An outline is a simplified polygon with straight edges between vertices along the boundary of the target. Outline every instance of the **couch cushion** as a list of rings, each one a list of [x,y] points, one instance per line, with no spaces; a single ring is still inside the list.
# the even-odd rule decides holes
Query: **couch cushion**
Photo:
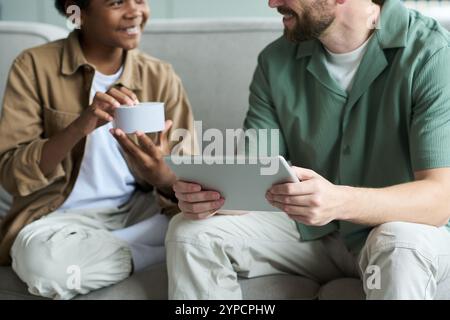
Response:
[[[361,281],[353,278],[344,278],[331,281],[320,288],[318,284],[306,278],[288,275],[276,275],[250,279],[239,279],[243,291],[244,299],[255,300],[276,299],[313,299],[317,297],[321,300],[361,300],[365,299]],[[167,275],[165,265],[161,264],[151,267],[115,285],[95,291],[85,296],[78,296],[76,300],[167,300]],[[26,287],[9,267],[0,267],[0,300],[19,299],[43,299],[29,294]],[[436,299],[450,300],[450,278],[439,285]]]
[[[78,296],[76,300],[123,300],[121,299],[130,300],[163,300],[167,299],[167,276],[165,264],[161,264],[150,267],[143,271],[137,273],[125,280],[115,285],[98,290],[84,296]]]
[[[268,276],[250,279],[241,279],[240,282],[242,289],[244,299],[251,300],[279,300],[283,299],[295,300],[299,299],[306,300],[316,299],[318,292],[320,288],[319,284],[309,279],[300,276],[286,275],[271,275],[273,276]]]
[[[37,297],[29,294],[27,289],[25,285],[16,275],[10,267],[0,267],[0,300],[29,300],[42,299],[44,298]]]
[[[319,300],[365,300],[365,295],[363,289],[361,280],[353,278],[342,278],[330,282],[322,286],[319,292],[318,296]]]
[[[84,296],[76,297],[80,300],[89,300],[104,299],[108,300],[121,299],[158,299],[162,300],[167,299],[167,274],[165,264],[162,264],[151,267],[144,271],[136,274],[122,282],[113,286],[96,291]],[[319,289],[319,285],[313,281],[302,277],[286,275],[276,275],[250,279],[241,279],[240,282],[242,288],[244,299],[260,300],[271,299],[314,299]]]
[[[318,297],[321,300],[365,300],[365,292],[364,294],[362,283],[360,279],[350,278],[342,278],[330,282],[321,287]],[[436,300],[450,300],[450,278],[449,278],[439,284],[437,291]]]
[[[76,300],[163,300],[167,299],[167,274],[165,264],[161,264],[150,267],[115,285],[95,291],[85,296],[78,296]],[[319,285],[313,281],[302,277],[286,275],[275,275],[248,280],[241,279],[240,281],[243,291],[244,299],[260,300],[271,299],[314,299],[317,295],[319,289]],[[5,299],[43,299],[29,294],[28,294],[26,286],[15,274],[10,267],[0,267],[0,300]]]

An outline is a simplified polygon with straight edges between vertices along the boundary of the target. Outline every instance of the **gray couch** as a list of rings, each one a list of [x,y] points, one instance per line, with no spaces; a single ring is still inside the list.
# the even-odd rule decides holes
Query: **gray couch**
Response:
[[[282,31],[280,20],[256,19],[235,20],[194,20],[151,21],[144,35],[141,49],[152,55],[172,63],[183,81],[191,101],[196,119],[203,121],[204,128],[240,128],[247,110],[248,89],[258,54],[267,44],[281,35]],[[313,281],[299,276],[285,275],[274,275],[248,280],[240,279],[245,299],[364,299],[361,281],[357,279],[340,279],[324,284],[318,284]],[[3,89],[9,67],[14,57],[23,49],[65,36],[67,32],[59,28],[45,25],[18,23],[0,22],[0,99],[3,95]],[[116,285],[93,292],[77,299],[167,299],[167,277],[165,265],[156,265]],[[28,294],[26,288],[9,267],[0,267],[0,299],[34,299],[38,298]],[[450,298],[450,280],[439,286],[438,299]],[[9,202],[8,196],[0,190],[0,216],[4,215]],[[444,22],[450,29],[450,18]]]

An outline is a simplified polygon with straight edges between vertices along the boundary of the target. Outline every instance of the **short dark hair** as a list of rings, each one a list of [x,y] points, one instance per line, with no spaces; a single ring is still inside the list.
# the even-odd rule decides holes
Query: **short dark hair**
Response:
[[[55,0],[55,6],[59,13],[65,16],[66,16],[66,4],[67,0]],[[76,5],[81,9],[86,9],[88,6],[90,2],[90,0],[71,0],[69,3]]]

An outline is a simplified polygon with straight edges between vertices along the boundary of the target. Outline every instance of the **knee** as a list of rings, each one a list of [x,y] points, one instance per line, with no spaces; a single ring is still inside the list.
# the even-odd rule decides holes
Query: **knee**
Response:
[[[54,258],[50,252],[48,246],[44,242],[42,238],[38,236],[35,237],[31,236],[25,232],[20,232],[16,239],[11,250],[12,264],[13,269],[20,279],[26,283],[29,287],[31,291],[33,287],[39,286],[45,278],[47,282],[60,283],[65,272],[61,264],[56,263]]]
[[[436,254],[436,249],[433,245],[432,239],[436,234],[437,228],[432,226],[427,225],[403,222],[390,222],[381,225],[373,229],[369,235],[360,256],[359,264],[363,271],[368,265],[384,265],[388,263],[393,266],[402,261],[414,261],[419,260],[424,263],[427,261],[433,261]]]
[[[225,217],[219,216],[214,216],[210,218],[202,220],[191,220],[184,217],[182,213],[180,213],[171,220],[166,237],[166,244],[172,242],[188,242],[193,243],[193,242],[205,244],[216,238],[220,238],[221,236],[220,226],[221,222]]]
[[[437,230],[437,227],[421,224],[402,222],[390,222],[381,225],[373,229],[369,235],[365,246],[371,251],[382,251],[386,249],[390,249],[397,247],[415,249],[423,249],[427,250],[432,249],[431,241]]]
[[[34,294],[50,298],[69,299],[78,294],[84,294],[88,292],[120,281],[129,276],[131,269],[131,255],[129,247],[123,242],[118,240],[107,231],[86,230],[80,226],[52,227],[45,225],[30,225],[21,231],[15,241],[11,250],[12,266],[19,278],[27,284],[30,292]]]

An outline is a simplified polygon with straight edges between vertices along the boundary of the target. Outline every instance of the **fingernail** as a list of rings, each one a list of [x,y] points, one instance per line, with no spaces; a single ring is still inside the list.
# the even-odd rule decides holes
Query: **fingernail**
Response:
[[[139,136],[139,137],[144,135],[145,134],[141,131],[136,131],[136,135]]]

